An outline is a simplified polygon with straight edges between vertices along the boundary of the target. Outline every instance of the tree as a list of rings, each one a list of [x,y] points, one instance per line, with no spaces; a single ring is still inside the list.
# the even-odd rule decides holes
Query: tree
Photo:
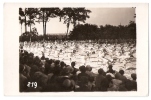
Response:
[[[94,40],[99,38],[98,35],[98,29],[97,25],[89,24],[83,24],[85,25],[80,24],[78,25],[76,25],[73,30],[69,36],[70,36],[70,39],[79,40],[92,40],[90,39]]]
[[[136,39],[136,23],[134,21],[130,21],[128,26],[128,30],[130,37]]]
[[[57,8],[41,8],[37,11],[39,12],[38,15],[39,15],[38,18],[38,22],[44,22],[43,23],[43,33],[45,39],[46,33],[46,26],[47,22],[49,22],[51,17],[52,18],[59,16],[60,9],[56,7]],[[43,21],[41,21],[41,20],[42,20]]]
[[[35,25],[34,20],[29,20],[25,23],[30,27],[30,32],[32,32],[32,30],[31,26],[34,25]]]
[[[67,7],[69,8],[63,8],[60,15],[61,15],[61,16],[64,20],[64,25],[65,23],[67,27],[67,31],[66,36],[68,35],[68,32],[70,24],[73,24],[74,28],[75,27],[77,23],[78,22],[76,21],[85,23],[85,21],[88,17],[89,19],[88,13],[92,12],[89,10],[84,9],[86,8],[73,8]]]
[[[30,33],[31,31],[31,25],[35,24],[34,21],[38,12],[38,9],[36,8],[27,8],[26,13],[27,17],[28,15],[29,21],[28,19],[27,24],[30,28]]]
[[[21,16],[19,16],[19,22],[21,25],[21,36],[22,34],[22,25],[24,22],[24,18],[23,20]]]
[[[136,23],[134,21],[130,21],[128,25],[124,26],[124,25],[115,26],[111,25],[99,26],[99,27],[98,29],[97,25],[89,24],[80,25],[80,24],[75,26],[71,32],[69,36],[70,36],[70,39],[80,40],[84,40],[91,39],[89,40],[107,39],[111,39],[109,40],[116,39],[136,39]],[[112,43],[111,41],[110,43]]]
[[[25,32],[27,32],[26,21],[27,12],[27,8],[24,9],[24,10],[21,8],[19,8],[19,15],[22,17],[24,17],[25,28]]]
[[[85,23],[85,20],[90,17],[89,16],[88,14],[92,12],[91,11],[84,8],[73,8],[74,12],[73,21],[74,28],[77,24],[78,21],[78,23],[81,22]]]

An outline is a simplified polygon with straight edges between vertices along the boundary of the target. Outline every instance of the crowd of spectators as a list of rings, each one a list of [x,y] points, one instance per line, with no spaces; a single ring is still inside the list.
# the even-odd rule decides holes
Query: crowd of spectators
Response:
[[[135,73],[132,73],[131,76],[132,80],[128,79],[124,76],[124,70],[115,71],[113,68],[114,66],[110,64],[106,67],[108,67],[108,71],[105,72],[101,67],[98,71],[98,75],[92,72],[92,67],[89,65],[84,66],[79,66],[79,68],[75,68],[76,63],[72,61],[71,65],[67,65],[65,62],[47,58],[44,54],[41,58],[37,56],[36,55],[35,57],[33,53],[28,53],[28,52],[24,50],[20,50],[19,52],[20,54],[19,63],[19,76],[20,92],[68,92],[72,91],[76,92],[80,92],[101,91],[99,92],[108,91],[137,91],[137,78]],[[30,82],[37,82],[36,87],[31,87],[27,84]]]

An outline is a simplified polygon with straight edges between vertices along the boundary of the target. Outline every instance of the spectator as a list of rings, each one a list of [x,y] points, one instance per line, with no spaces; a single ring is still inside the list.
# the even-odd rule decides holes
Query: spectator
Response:
[[[27,88],[27,77],[23,75],[25,69],[25,65],[24,67],[21,63],[19,66],[19,82],[20,88],[20,92],[24,92]]]
[[[115,72],[112,68],[114,67],[111,65],[108,66],[109,70],[105,73],[110,73],[115,74]]]
[[[87,73],[86,75],[86,70],[85,66],[80,66],[80,68],[79,68],[81,72],[81,73],[78,74],[78,80],[81,81],[82,81],[82,78],[83,76],[87,78],[88,79],[89,79],[89,75]]]
[[[87,65],[86,68],[86,74],[90,75],[89,76],[89,80],[88,84],[90,88],[90,90],[94,90],[95,84],[94,80],[95,76],[95,75],[92,71],[92,67],[89,65]]]
[[[96,90],[99,91],[104,87],[101,87],[102,81],[103,81],[105,77],[104,75],[104,71],[101,67],[98,71],[99,74],[96,76],[95,84],[96,86]]]
[[[124,75],[124,70],[119,70],[120,75],[119,79],[122,80],[123,84],[126,84],[124,83],[128,80],[127,79]]]
[[[82,92],[87,91],[91,91],[90,87],[88,85],[88,81],[89,83],[87,76],[83,76],[82,75],[81,80],[79,84],[79,87],[76,91]]]
[[[126,81],[126,85],[125,86],[128,91],[137,91],[137,85],[136,78],[137,80],[136,75],[134,72],[132,75],[131,73],[131,76],[133,80],[128,80]]]
[[[124,88],[122,81],[121,79],[120,81],[120,77],[121,75],[120,74],[116,74],[115,77],[115,79],[112,79],[110,86],[108,89],[108,91],[119,91],[121,89],[119,88]]]

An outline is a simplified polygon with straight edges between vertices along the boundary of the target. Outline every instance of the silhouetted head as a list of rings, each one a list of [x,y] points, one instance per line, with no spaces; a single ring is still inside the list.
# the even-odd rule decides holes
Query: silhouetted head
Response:
[[[62,68],[65,66],[65,63],[62,61],[61,60],[60,65]]]
[[[75,66],[75,62],[71,62],[71,66],[74,67]]]
[[[124,75],[124,70],[120,70],[119,73],[122,75]]]
[[[80,66],[80,68],[79,68],[82,73],[85,73],[86,71],[86,70],[85,66]]]
[[[102,75],[103,75],[104,71],[101,67],[98,71],[99,74]]]
[[[132,74],[131,75],[132,79],[135,80],[137,79],[136,74],[134,73]]]

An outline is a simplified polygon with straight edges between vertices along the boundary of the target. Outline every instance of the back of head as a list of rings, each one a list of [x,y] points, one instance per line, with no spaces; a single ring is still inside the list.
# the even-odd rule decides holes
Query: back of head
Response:
[[[79,68],[82,73],[85,73],[86,71],[86,70],[85,66],[80,66],[80,68]]]
[[[58,60],[56,60],[55,63],[55,65],[59,65],[60,61]]]
[[[71,66],[74,67],[75,66],[75,62],[71,62]]]
[[[135,80],[137,79],[136,74],[134,73],[132,74],[131,75],[132,79]]]
[[[99,74],[102,75],[103,75],[104,71],[101,67],[98,71]]]
[[[37,67],[39,66],[33,65],[31,67],[31,72],[33,72],[33,73],[41,70]]]
[[[124,70],[121,69],[119,72],[121,75],[124,75]]]
[[[61,67],[64,67],[65,65],[65,64],[62,60],[60,63]]]
[[[62,74],[64,75],[68,75],[72,73],[73,72],[73,68],[69,66],[64,68],[63,67]]]

